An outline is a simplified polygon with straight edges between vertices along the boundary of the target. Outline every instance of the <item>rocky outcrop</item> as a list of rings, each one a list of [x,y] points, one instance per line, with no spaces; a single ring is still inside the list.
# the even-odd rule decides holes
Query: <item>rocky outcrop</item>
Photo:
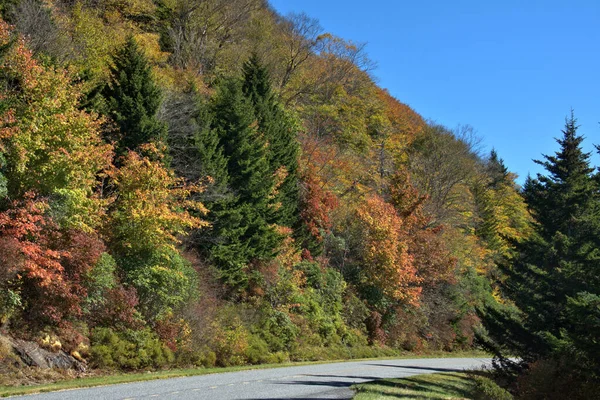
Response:
[[[14,351],[26,365],[35,367],[46,368],[72,369],[83,373],[86,369],[86,364],[76,359],[62,350],[55,352],[48,351],[35,342],[16,339],[7,338]]]

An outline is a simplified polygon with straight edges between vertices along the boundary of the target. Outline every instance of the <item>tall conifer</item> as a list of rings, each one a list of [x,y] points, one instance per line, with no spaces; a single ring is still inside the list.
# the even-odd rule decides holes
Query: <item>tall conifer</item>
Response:
[[[243,66],[243,93],[251,101],[258,125],[258,129],[264,136],[267,142],[267,155],[271,174],[283,173],[285,177],[278,185],[275,197],[276,211],[271,222],[281,225],[291,227],[298,221],[298,205],[299,201],[298,182],[298,166],[299,146],[294,125],[281,106],[272,91],[268,71],[261,64],[255,53]]]
[[[581,362],[574,368],[591,371],[600,365],[600,359],[589,350],[593,347],[586,347],[577,343],[591,343],[600,339],[598,331],[585,333],[581,326],[582,316],[587,311],[590,318],[600,302],[600,252],[598,244],[600,215],[598,211],[597,190],[589,160],[590,154],[583,152],[581,145],[583,138],[578,135],[576,119],[572,115],[566,121],[562,138],[556,139],[561,149],[553,156],[544,156],[545,161],[538,161],[547,171],[547,175],[538,174],[536,179],[528,178],[523,191],[529,207],[537,221],[531,239],[516,244],[517,256],[505,264],[503,269],[508,276],[503,285],[503,293],[518,309],[516,313],[508,313],[509,308],[490,310],[484,317],[485,324],[496,343],[502,343],[510,352],[528,362],[552,356],[583,357],[588,363]]]
[[[251,261],[269,259],[274,255],[280,239],[271,225],[273,209],[271,199],[274,183],[267,157],[267,146],[264,136],[257,130],[252,104],[243,94],[240,82],[235,80],[226,80],[220,85],[218,93],[211,106],[211,121],[209,130],[204,130],[199,139],[199,150],[207,160],[212,158],[217,178],[222,180],[221,185],[226,184],[230,192],[207,205],[211,211],[212,238],[203,245],[221,273],[223,281],[233,288],[244,288],[248,278],[245,270]],[[220,165],[221,154],[226,162],[226,175]],[[215,141],[218,137],[218,148]]]
[[[166,124],[158,120],[156,115],[161,103],[161,93],[160,89],[153,79],[150,66],[146,58],[134,39],[131,35],[124,45],[114,56],[110,72],[110,83],[103,89],[102,94],[106,101],[106,113],[115,121],[120,131],[120,137],[117,141],[116,146],[117,156],[122,156],[129,150],[137,151],[142,144],[163,142],[166,138],[167,128]]]

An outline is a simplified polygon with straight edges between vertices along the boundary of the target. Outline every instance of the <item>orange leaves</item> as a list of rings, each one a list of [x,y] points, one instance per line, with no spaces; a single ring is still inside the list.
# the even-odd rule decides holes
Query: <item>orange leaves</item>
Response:
[[[408,245],[409,253],[413,258],[414,264],[417,268],[420,276],[423,280],[423,285],[432,285],[438,282],[445,281],[453,281],[454,265],[456,261],[450,254],[446,245],[445,240],[442,236],[443,226],[429,227],[430,219],[424,214],[423,206],[428,197],[420,194],[412,185],[409,174],[399,170],[390,180],[389,191],[390,199],[396,210],[403,220],[403,227]]]
[[[68,252],[61,249],[57,244],[60,239],[57,227],[44,213],[48,205],[42,201],[35,201],[33,194],[27,194],[22,202],[13,202],[10,209],[0,214],[0,264],[16,273],[16,279],[3,283],[16,293],[22,293],[27,302],[27,317],[36,322],[48,322],[59,323],[67,316],[76,316],[80,314],[79,300],[81,292],[77,284],[71,281],[67,276],[61,261],[69,256]]]
[[[406,143],[404,144],[410,143],[415,136],[421,131],[422,131],[426,124],[422,117],[407,105],[402,103],[390,95],[387,90],[377,88],[377,95],[384,104],[385,106],[385,114],[391,125],[392,129],[392,135],[396,137],[400,136],[404,139],[399,139]]]
[[[397,300],[410,304],[417,304],[421,290],[419,286],[421,280],[417,275],[417,271],[413,263],[413,257],[409,255],[407,242],[403,228],[403,221],[398,215],[392,205],[387,203],[380,196],[374,195],[366,199],[356,212],[363,241],[362,249],[363,269],[369,282],[381,288],[386,295]]]

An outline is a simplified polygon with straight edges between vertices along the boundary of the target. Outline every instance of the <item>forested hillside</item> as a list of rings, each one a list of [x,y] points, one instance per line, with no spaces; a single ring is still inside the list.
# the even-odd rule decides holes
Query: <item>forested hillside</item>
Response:
[[[179,365],[223,366],[295,360],[360,357],[410,351],[472,349],[476,340],[501,354],[515,354],[515,348],[531,350],[530,363],[549,356],[556,340],[579,349],[597,345],[598,335],[586,335],[587,317],[599,330],[598,314],[587,314],[598,305],[598,175],[580,155],[582,178],[562,177],[572,171],[561,164],[579,145],[575,136],[565,136],[562,153],[543,162],[551,175],[529,180],[522,192],[496,152],[483,155],[471,127],[448,128],[426,120],[374,82],[364,46],[329,34],[306,14],[279,16],[264,0],[98,0],[70,1],[12,0],[0,2],[0,325],[6,335],[58,345],[94,367],[130,370]],[[517,325],[524,337],[495,332],[501,323]],[[538,299],[538,274],[551,292],[554,300]],[[567,267],[555,267],[552,260],[570,256]],[[533,257],[539,257],[558,271],[550,273]],[[598,351],[586,365],[598,366]],[[577,130],[573,118],[566,130]],[[563,333],[573,325],[573,336]]]

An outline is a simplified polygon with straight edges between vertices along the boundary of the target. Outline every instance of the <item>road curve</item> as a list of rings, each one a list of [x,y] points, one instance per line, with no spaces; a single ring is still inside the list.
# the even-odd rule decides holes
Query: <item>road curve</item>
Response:
[[[354,392],[350,389],[351,385],[384,378],[395,378],[421,374],[479,368],[490,363],[490,359],[478,358],[442,358],[440,359],[419,359],[373,360],[324,364],[234,372],[124,384],[15,397],[11,399],[46,400],[79,400],[83,399],[104,400],[162,399],[177,400],[191,399],[222,400],[270,400],[285,399],[308,400],[335,399],[352,399]]]

